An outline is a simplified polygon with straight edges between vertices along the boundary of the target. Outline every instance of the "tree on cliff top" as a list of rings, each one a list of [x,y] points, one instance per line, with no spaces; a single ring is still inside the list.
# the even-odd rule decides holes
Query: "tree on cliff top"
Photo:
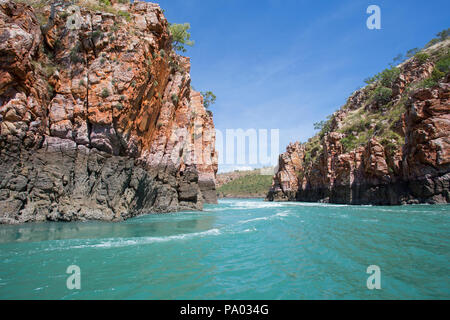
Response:
[[[194,41],[190,40],[191,34],[187,31],[191,28],[189,23],[185,23],[183,24],[170,24],[169,26],[170,32],[172,36],[172,43],[175,50],[182,52],[186,52],[186,50],[185,46],[192,46],[194,45]]]
[[[213,92],[209,91],[205,91],[207,92],[201,92],[202,97],[203,95],[204,103],[203,102],[205,109],[207,109],[212,105],[214,104],[216,100],[216,96]]]

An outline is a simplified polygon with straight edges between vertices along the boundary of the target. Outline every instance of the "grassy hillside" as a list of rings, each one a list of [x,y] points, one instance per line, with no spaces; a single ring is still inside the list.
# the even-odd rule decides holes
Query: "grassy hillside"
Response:
[[[218,190],[219,197],[226,197],[230,198],[235,197],[265,197],[266,194],[272,183],[272,175],[261,175],[258,169],[253,171],[240,172],[240,175],[233,180],[222,185],[218,187],[217,192]]]

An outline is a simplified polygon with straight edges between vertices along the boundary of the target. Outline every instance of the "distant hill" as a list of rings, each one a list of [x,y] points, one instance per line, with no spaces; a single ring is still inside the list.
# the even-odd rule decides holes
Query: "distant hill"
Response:
[[[261,175],[261,169],[255,169],[257,170],[245,171],[236,171],[227,173],[219,174],[217,176],[216,186],[219,198],[261,198],[265,197],[272,183],[272,175]]]

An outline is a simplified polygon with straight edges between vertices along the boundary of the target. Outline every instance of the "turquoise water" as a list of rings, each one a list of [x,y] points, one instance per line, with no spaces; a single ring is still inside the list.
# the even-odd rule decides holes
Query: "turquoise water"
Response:
[[[160,215],[141,216],[121,223],[49,223],[14,226],[0,226],[0,299],[262,299],[450,299],[450,210],[450,206],[364,207],[300,203],[267,203],[260,200],[233,200],[221,200],[219,204],[206,206],[205,211]],[[370,275],[365,272],[369,265],[378,265],[381,269],[381,290],[368,290],[365,283]],[[66,268],[75,264],[81,268],[81,290],[68,290]]]

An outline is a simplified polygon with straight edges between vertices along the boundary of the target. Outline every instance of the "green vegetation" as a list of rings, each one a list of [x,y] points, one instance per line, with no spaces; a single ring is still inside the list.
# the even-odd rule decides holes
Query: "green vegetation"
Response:
[[[355,149],[358,143],[358,139],[354,135],[350,135],[345,137],[341,140],[342,147],[343,145],[344,152],[347,152],[351,150]]]
[[[91,34],[93,40],[102,39],[104,37],[104,33],[100,30],[96,30],[92,32],[92,36]]]
[[[432,46],[437,43],[444,41],[450,38],[450,28],[448,28],[436,34],[437,38],[434,38],[428,42],[425,48],[428,48]]]
[[[32,64],[35,70],[42,73],[45,77],[47,79],[51,77],[57,70],[57,66],[55,65],[51,62],[46,63],[46,64],[43,62],[32,61]]]
[[[415,48],[411,49],[407,51],[405,56],[407,57],[405,58],[409,58],[407,59],[411,58],[417,54],[420,50],[419,48]]]
[[[331,126],[333,117],[333,115],[329,115],[328,117],[327,115],[327,120],[323,120],[319,122],[313,124],[315,130],[319,130],[319,137],[322,138],[323,138],[323,136],[331,130]]]
[[[363,80],[368,84],[370,84],[379,81],[383,86],[387,87],[391,87],[398,77],[400,73],[400,70],[396,67],[391,67],[393,68],[383,70],[383,71],[370,78]]]
[[[337,128],[332,128],[332,116],[323,121],[314,124],[314,128],[320,132],[304,144],[306,153],[305,158],[306,166],[316,161],[322,152],[321,140],[326,133],[335,130],[343,135],[341,142],[344,152],[349,152],[366,144],[370,138],[375,137],[385,148],[386,152],[392,154],[404,144],[404,138],[400,135],[401,119],[406,110],[405,105],[410,91],[419,88],[436,86],[450,71],[450,53],[448,47],[441,47],[436,50],[426,51],[416,48],[409,50],[404,57],[401,53],[392,60],[391,67],[364,81],[370,85],[362,89],[363,96],[367,97],[356,108],[347,112]],[[430,77],[421,81],[410,83],[399,99],[393,101],[393,88],[401,72],[400,68],[393,65],[403,62],[405,58],[412,58],[420,64],[430,61],[436,65]],[[439,32],[434,44],[449,39],[449,29]],[[345,105],[342,110],[346,109]]]
[[[395,131],[402,115],[406,110],[404,105],[408,97],[405,94],[396,104],[388,103],[381,108],[371,111],[366,110],[364,106],[350,112],[348,114],[343,121],[341,128],[336,131],[345,135],[341,142],[345,153],[353,150],[360,146],[364,146],[371,137],[376,137],[381,144],[394,146],[398,148],[404,143],[403,138]]]
[[[380,141],[380,142],[388,153],[392,156],[399,147],[404,144],[404,140],[398,133],[391,131],[390,131],[384,135]]]
[[[323,148],[320,142],[320,140],[319,135],[315,135],[315,136],[309,139],[307,143],[305,143],[305,162],[306,166],[307,166],[316,161],[321,152]]]
[[[449,73],[450,69],[450,54],[448,51],[447,54],[442,57],[436,62],[434,70],[433,69],[432,76],[433,80],[437,81],[441,79],[447,74]]]
[[[185,47],[186,46],[192,46],[194,45],[194,41],[190,40],[191,34],[187,31],[191,28],[189,23],[185,23],[183,24],[170,24],[169,27],[170,32],[172,36],[172,43],[173,47],[176,51],[185,52],[187,51]]]
[[[437,85],[437,82],[431,78],[426,78],[428,79],[425,79],[420,83],[416,86],[419,88],[431,88]]]
[[[425,45],[423,49],[415,48],[408,50],[405,55],[402,54],[398,54],[395,58],[394,56],[393,62],[389,65],[391,65],[391,67],[401,63],[410,58],[415,57],[420,63],[424,63],[428,58],[428,56],[422,51],[438,43],[446,40],[450,38],[450,28],[447,29],[442,31],[436,34],[437,38],[435,38],[430,41]]]
[[[419,88],[430,88],[436,86],[440,80],[446,76],[450,71],[450,52],[446,51],[448,52],[440,56],[440,58],[436,61],[435,66],[430,77],[420,82],[417,86]]]
[[[80,56],[81,50],[81,44],[78,42],[71,50],[69,56],[70,56],[70,60],[74,63],[79,63],[84,61],[82,57]]]
[[[131,22],[131,16],[129,12],[125,11],[118,11],[117,15],[118,14],[120,16],[125,18],[125,20],[129,22],[130,20]]]
[[[414,56],[419,62],[419,63],[423,64],[424,63],[428,60],[429,56],[429,55],[423,52],[418,52],[420,53],[416,53]]]
[[[87,8],[93,11],[101,11],[110,13],[115,15],[124,17],[127,21],[131,21],[131,16],[129,12],[123,11],[118,10],[114,8],[109,0],[72,0],[71,3],[78,6]],[[61,2],[55,0],[51,1],[47,0],[14,0],[18,2],[27,4],[33,7],[35,10],[36,15],[41,25],[44,26],[47,22],[47,18],[44,14],[44,7],[51,4]],[[61,19],[65,19],[71,15],[65,11],[61,11],[57,13]],[[130,3],[130,0],[118,0],[119,3],[124,4]]]
[[[201,94],[203,97],[203,104],[205,108],[206,109],[207,109],[214,104],[215,104],[217,96],[211,91],[207,91],[205,92],[201,92]]]
[[[110,96],[110,93],[108,89],[106,88],[103,89],[101,94],[102,98],[106,98]]]
[[[377,104],[379,105],[383,105],[387,104],[390,100],[392,96],[392,89],[382,86],[378,87],[374,90],[372,97]]]
[[[248,173],[228,183],[223,185],[216,190],[225,197],[236,197],[259,196],[265,196],[272,183],[272,176],[268,175],[260,175],[259,170],[255,170]]]

